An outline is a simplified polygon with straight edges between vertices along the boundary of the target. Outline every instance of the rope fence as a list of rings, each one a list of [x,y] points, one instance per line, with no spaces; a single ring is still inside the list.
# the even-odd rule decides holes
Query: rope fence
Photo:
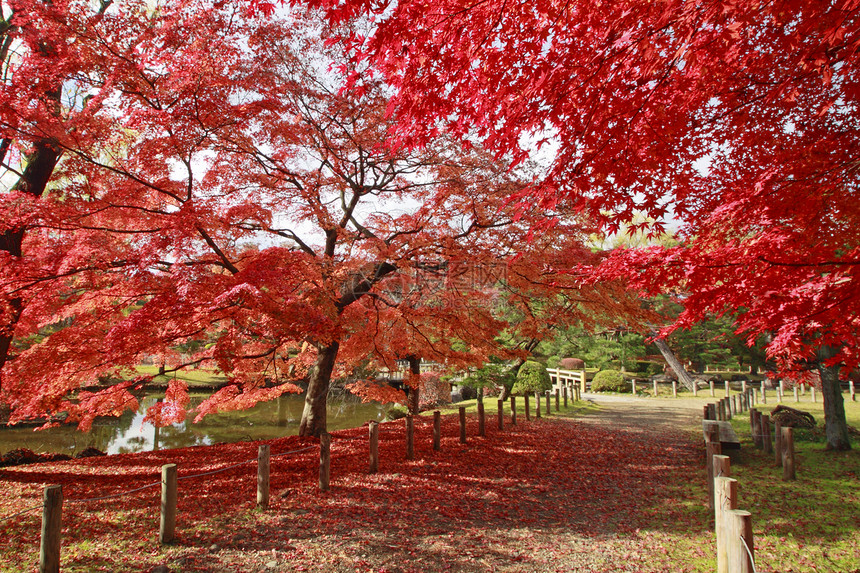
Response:
[[[721,400],[719,404],[709,404],[703,408],[703,428],[705,439],[709,505],[714,511],[714,524],[717,548],[717,573],[756,573],[751,513],[737,509],[737,481],[731,478],[730,456],[722,455],[722,438],[735,433],[728,421],[735,415],[749,410],[750,432],[754,446],[767,454],[774,454],[777,465],[782,464],[783,480],[796,480],[794,453],[793,427],[781,427],[780,422],[760,413],[754,406],[766,403],[766,389],[762,386],[760,395],[752,388],[746,390],[732,402]],[[770,432],[774,425],[774,434]]]
[[[161,481],[158,481],[125,491],[98,497],[75,499],[65,499],[65,503],[83,503],[101,501],[125,496],[161,485]],[[177,480],[183,480],[212,475],[224,472],[234,468],[258,461],[258,459],[250,459],[218,469],[185,476],[178,476]],[[9,520],[33,511],[43,508],[43,505],[31,507],[11,515],[0,517],[0,522]],[[271,457],[278,457],[290,455],[318,448],[315,446],[309,446],[303,448],[271,455]]]
[[[320,452],[319,489],[326,492],[329,488],[330,452],[332,439],[348,442],[365,439],[361,437],[324,433],[319,437],[321,443],[271,455],[269,445],[258,446],[258,458],[245,460],[212,470],[179,476],[176,463],[163,465],[161,469],[161,479],[129,490],[97,497],[63,500],[62,485],[49,485],[44,488],[42,505],[28,508],[11,515],[0,517],[1,523],[42,508],[42,532],[40,548],[40,572],[58,572],[60,563],[60,532],[62,524],[62,507],[64,502],[78,504],[100,501],[128,496],[141,491],[161,486],[161,512],[159,530],[159,543],[164,544],[173,542],[175,538],[179,481],[215,475],[256,462],[258,467],[257,478],[257,506],[266,510],[269,499],[269,471],[271,458],[289,456],[316,450]],[[370,474],[377,470],[379,462],[378,449],[379,424],[371,420],[369,424],[370,464]],[[414,421],[411,415],[406,417],[406,459],[414,459]],[[441,414],[438,410],[433,412],[432,422],[425,425],[433,427],[433,450],[438,451],[441,447]],[[465,408],[459,407],[460,443],[466,443],[466,417]],[[478,436],[485,436],[485,412],[482,406],[478,411]],[[499,430],[503,429],[504,400],[499,400]],[[516,425],[516,399],[511,396],[511,411],[512,425]],[[546,394],[546,415],[550,414],[550,393]],[[556,397],[556,411],[560,411]]]

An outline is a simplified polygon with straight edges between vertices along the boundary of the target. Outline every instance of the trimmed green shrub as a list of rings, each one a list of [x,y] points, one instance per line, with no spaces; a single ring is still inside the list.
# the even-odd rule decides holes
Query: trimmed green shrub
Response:
[[[564,358],[559,361],[558,368],[568,370],[581,370],[585,368],[585,364],[583,360],[578,358]]]
[[[521,366],[511,392],[518,395],[531,394],[535,392],[543,392],[552,388],[552,383],[551,378],[546,368],[543,364],[532,361],[527,361]]]
[[[604,370],[597,373],[591,383],[591,389],[594,391],[621,392],[628,392],[629,388],[621,372],[614,370]]]

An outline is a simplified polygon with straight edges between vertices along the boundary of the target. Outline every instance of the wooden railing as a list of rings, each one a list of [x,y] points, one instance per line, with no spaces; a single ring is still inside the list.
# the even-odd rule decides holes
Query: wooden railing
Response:
[[[565,370],[564,369],[547,369],[555,387],[562,388],[567,386],[573,388],[578,386],[580,392],[583,393],[587,391],[587,378],[585,370]]]

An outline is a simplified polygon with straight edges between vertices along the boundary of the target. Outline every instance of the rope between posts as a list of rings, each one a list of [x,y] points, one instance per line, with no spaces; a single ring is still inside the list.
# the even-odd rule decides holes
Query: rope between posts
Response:
[[[71,499],[65,500],[69,503],[80,503],[92,501],[97,501],[119,497],[140,491],[146,489],[157,486],[161,484],[161,481],[142,486],[129,491],[112,494],[100,497],[93,498],[77,499]]]
[[[0,522],[5,521],[38,509],[42,508],[43,506],[39,505],[41,506],[37,506],[29,508],[15,514],[6,517],[0,518]]]
[[[183,476],[178,476],[176,480],[182,480],[216,474],[250,463],[257,462],[257,459],[250,459],[232,465],[202,473]],[[293,454],[303,452],[312,449],[314,449],[318,446],[310,446],[296,450],[294,450],[270,455],[270,458]]]
[[[311,450],[316,448],[319,446],[313,445],[314,446],[309,446],[295,450],[279,453],[281,454],[273,454],[269,457],[275,457],[284,456]]]
[[[177,481],[182,480],[211,475],[219,473],[253,462],[258,460],[247,460],[235,464],[214,470],[209,471],[196,474],[181,476],[177,476]]]
[[[743,545],[749,557],[753,572],[754,573],[756,573],[755,562],[751,551],[746,541],[743,536],[739,536],[740,539],[743,543]]]
[[[70,503],[82,503],[110,499],[120,497],[161,485],[161,481],[142,486],[131,490],[99,497],[78,499],[66,499],[65,502]],[[178,477],[177,480],[187,479],[205,476],[223,472],[258,460],[252,459],[241,462],[219,469],[201,473]],[[44,507],[40,505],[32,507],[11,515],[0,518],[0,522],[8,520]],[[313,449],[317,447],[316,445],[271,455],[270,457],[277,457],[299,453]]]
[[[355,437],[341,436],[334,434],[329,434],[332,438],[336,438],[338,440],[344,440],[348,441],[364,439],[364,438],[359,437]]]

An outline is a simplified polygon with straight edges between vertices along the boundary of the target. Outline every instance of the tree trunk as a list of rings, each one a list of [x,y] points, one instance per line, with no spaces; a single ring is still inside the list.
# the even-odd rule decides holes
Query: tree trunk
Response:
[[[406,384],[407,396],[407,407],[410,414],[414,415],[418,415],[419,411],[420,383],[416,382],[414,387],[410,384]],[[409,371],[413,378],[420,381],[420,358],[410,354],[407,358],[409,365]]]
[[[13,334],[17,323],[21,313],[22,307],[20,298],[15,298],[8,301],[7,307],[10,311],[8,315],[3,317],[0,326],[0,390],[2,390],[3,370],[6,362],[9,357],[9,353],[13,339]]]
[[[657,338],[654,343],[668,363],[676,373],[682,384],[688,389],[692,391],[694,388],[695,381],[693,379],[664,340]]]
[[[44,139],[37,142],[34,150],[27,158],[27,163],[21,176],[12,188],[13,191],[29,194],[35,198],[41,197],[60,157],[60,152],[54,141],[49,139]],[[14,330],[23,309],[22,299],[16,297],[6,300],[8,312],[2,319],[0,326],[0,371],[0,389],[2,389],[2,371],[9,356]],[[0,251],[4,251],[13,257],[18,258],[22,256],[22,246],[25,233],[24,228],[12,228],[0,233]],[[59,91],[46,94],[59,105]]]
[[[326,431],[326,418],[327,398],[331,376],[339,348],[339,342],[335,341],[330,344],[319,347],[318,355],[311,370],[299,431],[299,436],[319,436]]]
[[[841,364],[837,363],[831,366],[826,366],[825,362],[837,355],[838,349],[830,346],[823,346],[818,349],[818,368],[821,378],[823,401],[825,417],[826,449],[841,451],[850,449],[848,429],[839,379]]]

